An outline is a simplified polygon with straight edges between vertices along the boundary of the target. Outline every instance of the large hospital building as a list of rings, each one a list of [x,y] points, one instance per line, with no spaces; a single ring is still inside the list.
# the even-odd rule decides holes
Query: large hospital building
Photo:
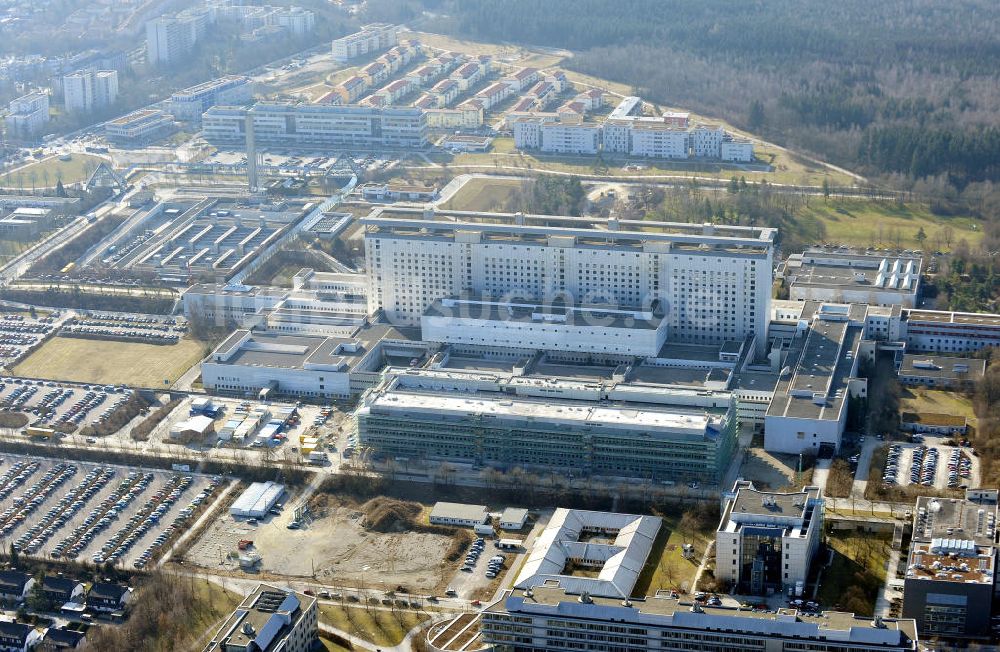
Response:
[[[617,220],[541,215],[453,212],[393,207],[364,218],[370,312],[382,311],[391,323],[418,326],[424,313],[437,301],[470,293],[512,305],[519,303],[598,305],[661,312],[666,323],[666,337],[673,342],[712,344],[754,336],[757,352],[763,354],[769,317],[775,230],[765,228]],[[525,342],[536,341],[535,326],[527,321],[523,333]]]

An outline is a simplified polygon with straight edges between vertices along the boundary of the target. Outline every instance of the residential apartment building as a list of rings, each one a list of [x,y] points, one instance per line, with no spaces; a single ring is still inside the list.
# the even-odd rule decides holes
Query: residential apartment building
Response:
[[[620,308],[649,308],[655,300],[666,307],[670,341],[711,344],[754,336],[758,353],[763,355],[770,312],[774,229],[609,220],[586,218],[484,213],[447,215],[415,208],[395,207],[378,210],[360,221],[366,226],[365,243],[370,288],[370,313],[382,311],[393,324],[416,325],[433,302],[469,292],[481,295],[547,303],[558,297],[567,297],[571,305],[606,304]]]
[[[210,142],[231,145],[245,142],[246,116],[249,110],[252,115],[257,144],[309,148],[338,147],[389,147],[404,148],[421,147],[427,144],[427,121],[422,110],[411,107],[391,107],[387,108],[322,104],[302,104],[287,102],[258,102],[250,109],[235,107],[212,107],[202,115],[203,136]]]
[[[727,134],[722,141],[720,148],[720,157],[723,161],[732,162],[752,162],[755,156],[753,143],[747,139],[741,139],[735,138]]]
[[[308,652],[314,648],[318,634],[318,611],[316,598],[308,595],[260,583],[224,623],[204,649],[205,652],[232,652],[239,650],[266,652]]]
[[[118,93],[118,73],[114,70],[103,70],[101,71],[78,71],[67,75],[63,78],[64,98],[66,110],[72,113],[88,113],[108,107],[116,101]]]
[[[629,144],[628,151],[629,155],[654,158],[679,159],[689,159],[688,147],[689,135],[686,130],[677,129],[666,124],[654,123],[635,123],[629,125]]]
[[[917,497],[913,516],[913,532],[904,584],[903,617],[915,619],[921,633],[928,637],[941,637],[947,639],[987,638],[991,635],[990,618],[996,575],[997,489],[969,489],[964,498]]]
[[[716,578],[742,594],[763,595],[773,592],[802,594],[809,575],[810,565],[819,548],[823,533],[824,505],[820,488],[809,486],[797,492],[770,492],[757,490],[750,481],[738,480],[730,493],[724,495],[722,518],[716,534]]]
[[[559,120],[554,113],[544,115],[526,115],[514,121],[512,130],[515,146],[519,149],[535,149],[548,153],[577,154],[595,154],[599,151],[601,128],[597,123],[569,123]]]
[[[398,41],[399,26],[379,23],[364,25],[359,32],[336,39],[332,43],[332,53],[335,60],[339,62],[345,62],[358,57],[388,49],[396,45]]]
[[[269,17],[272,24],[282,27],[294,36],[303,36],[312,32],[315,27],[315,15],[312,11],[296,6],[276,8]]]
[[[569,595],[558,585],[503,592],[501,598],[483,609],[481,620],[482,641],[497,652],[560,652],[585,649],[595,652],[648,652],[652,650],[698,652],[722,652],[733,650],[756,652],[914,652],[919,650],[917,630],[913,619],[874,619],[841,612],[806,613],[790,608],[768,611],[728,607],[711,607],[676,597],[650,597],[644,600]]]
[[[691,152],[692,156],[700,158],[719,158],[722,144],[725,133],[722,127],[712,127],[700,125],[691,130]]]
[[[174,65],[189,57],[195,44],[206,34],[213,19],[212,8],[203,8],[185,10],[173,16],[162,16],[146,22],[147,63],[154,66]]]
[[[222,105],[233,106],[243,105],[252,101],[254,92],[254,82],[248,77],[231,75],[208,81],[174,93],[170,99],[170,111],[177,120],[192,122],[199,122],[203,113],[212,106]]]
[[[7,136],[16,138],[27,137],[41,133],[49,119],[49,93],[44,90],[39,90],[17,98],[8,103],[8,113],[5,117],[5,121]]]

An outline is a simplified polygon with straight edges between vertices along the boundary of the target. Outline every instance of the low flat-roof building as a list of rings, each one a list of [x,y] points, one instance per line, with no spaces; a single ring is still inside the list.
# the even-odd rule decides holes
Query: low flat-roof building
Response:
[[[230,507],[230,514],[236,517],[249,518],[263,518],[268,512],[280,499],[285,492],[284,485],[270,481],[252,483],[236,500]]]
[[[994,346],[1000,346],[1000,315],[996,314],[922,310],[904,310],[901,322],[902,335],[907,345],[907,351],[930,353],[955,354],[971,352]]]
[[[282,323],[272,323],[277,332],[240,329],[231,334],[202,364],[202,378],[205,389],[218,393],[242,396],[261,393],[308,397],[347,398],[377,384],[386,361],[407,365],[412,361],[425,358],[430,346],[422,342],[410,340],[408,336],[386,324],[352,324],[347,325],[347,336],[318,336],[281,333]]]
[[[122,147],[135,147],[144,145],[165,136],[174,129],[173,117],[157,109],[142,109],[105,123],[105,134],[108,140]]]
[[[985,375],[986,361],[982,359],[908,354],[903,354],[898,365],[898,374],[899,382],[905,385],[938,388],[950,388],[967,386],[981,379]]]
[[[300,593],[260,584],[240,605],[225,622],[205,648],[204,652],[307,652],[313,649],[318,635],[318,611],[316,598]]]
[[[478,295],[470,294],[435,300],[421,318],[421,332],[423,340],[446,343],[557,351],[570,351],[647,357],[656,355],[667,340],[668,322],[658,304],[651,309],[627,309],[598,305],[550,305],[529,301],[491,300]]]
[[[466,527],[472,527],[487,523],[489,519],[488,508],[484,505],[476,505],[438,501],[434,506],[429,516],[429,523],[437,525],[454,525]]]
[[[507,507],[502,513],[499,520],[500,529],[515,531],[523,529],[527,521],[529,514],[528,509]]]
[[[920,631],[927,637],[962,638],[987,638],[990,634],[990,618],[996,575],[997,489],[970,489],[964,499],[931,497],[918,497],[914,510],[912,539],[904,584],[903,617],[915,619]]]
[[[545,585],[525,590],[506,591],[499,600],[484,608],[481,619],[482,641],[498,652],[556,652],[583,646],[594,652],[646,652],[650,650],[683,650],[695,652],[715,652],[733,650],[753,652],[918,652],[917,627],[912,619],[874,619],[841,612],[801,613],[794,609],[770,611],[725,607],[712,607],[674,597],[653,597],[643,600],[570,595],[562,587]]]
[[[797,595],[801,595],[808,577],[811,562],[817,551],[822,537],[824,514],[822,494],[818,487],[808,486],[797,492],[770,492],[757,490],[750,481],[736,481],[731,493],[725,494],[722,518],[716,534],[716,578],[735,587],[737,592],[762,595],[770,591],[788,592],[791,588]]]
[[[843,303],[862,303],[876,305],[901,305],[908,308],[916,307],[919,292],[922,261],[920,255],[872,252],[814,247],[800,254],[792,254],[782,266],[784,277],[789,286],[789,298],[793,300],[813,300]]]

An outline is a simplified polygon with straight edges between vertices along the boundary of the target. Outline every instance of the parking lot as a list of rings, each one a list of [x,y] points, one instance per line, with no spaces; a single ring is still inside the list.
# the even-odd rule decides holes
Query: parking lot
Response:
[[[192,474],[14,456],[7,456],[0,464],[0,540],[6,549],[11,545],[23,554],[59,559],[83,560],[99,564],[112,563],[138,568],[154,563],[165,545],[193,519],[200,506],[210,504],[224,479]]]
[[[884,484],[901,486],[916,485],[941,489],[957,489],[963,486],[977,486],[979,477],[978,461],[970,448],[945,445],[943,437],[928,437],[924,440],[911,443],[894,443],[890,445],[882,479]]]
[[[186,321],[181,318],[164,318],[142,315],[95,313],[68,319],[59,334],[69,336],[171,344],[176,343],[189,330]]]
[[[1,377],[0,382],[0,410],[25,413],[29,419],[29,425],[43,427],[96,425],[104,422],[131,397],[133,390],[120,386],[110,386],[84,385],[10,377]]]
[[[22,357],[27,351],[50,335],[56,326],[60,313],[56,312],[33,319],[28,315],[17,313],[0,315],[0,365],[11,365]]]

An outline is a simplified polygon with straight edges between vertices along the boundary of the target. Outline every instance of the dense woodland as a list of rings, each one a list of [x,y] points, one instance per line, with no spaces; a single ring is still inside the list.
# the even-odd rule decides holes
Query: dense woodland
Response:
[[[419,7],[448,16],[433,23],[468,38],[563,47],[575,53],[565,64],[572,69],[629,84],[640,94],[664,105],[685,107],[710,116],[716,116],[790,146],[819,154],[824,158],[875,176],[930,177],[942,175],[960,191],[970,182],[1000,181],[1000,3],[990,0],[966,0],[951,4],[930,0],[872,2],[865,0],[771,0],[764,2],[653,0],[503,0],[415,0],[392,3],[397,19]]]

